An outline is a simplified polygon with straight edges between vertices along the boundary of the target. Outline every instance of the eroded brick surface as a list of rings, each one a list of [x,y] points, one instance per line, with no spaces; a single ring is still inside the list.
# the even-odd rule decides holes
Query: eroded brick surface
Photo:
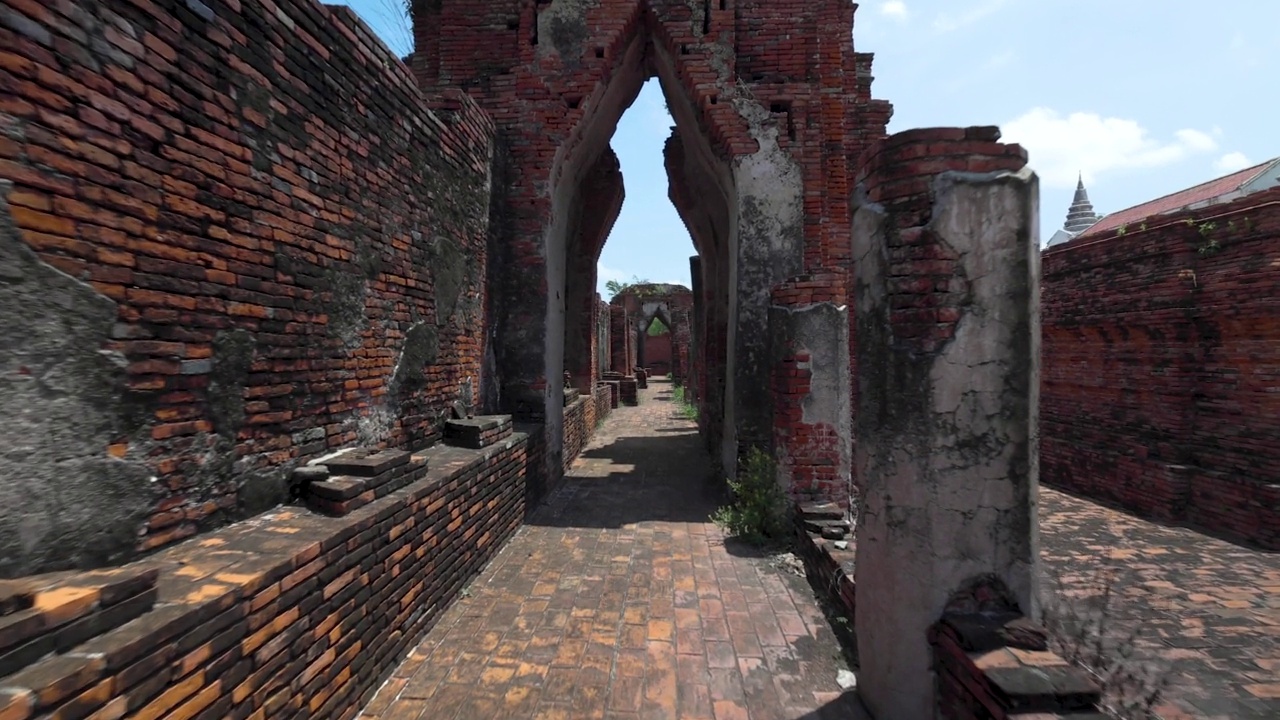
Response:
[[[706,518],[720,499],[693,423],[683,418],[670,401],[671,384],[656,378],[636,408],[623,407],[611,415],[559,488],[410,655],[365,711],[364,718],[791,718],[860,717],[853,696],[841,695],[835,678],[841,651],[806,582],[733,545]]]
[[[1116,569],[1112,618],[1122,636],[1141,626],[1143,633],[1136,642],[1138,660],[1156,660],[1169,669],[1170,681],[1161,715],[1167,720],[1190,718],[1217,720],[1280,717],[1280,554],[1247,549],[1183,528],[1164,526],[1042,487],[1041,496],[1042,559],[1049,570],[1059,572],[1068,597],[1077,603],[1104,567]]]

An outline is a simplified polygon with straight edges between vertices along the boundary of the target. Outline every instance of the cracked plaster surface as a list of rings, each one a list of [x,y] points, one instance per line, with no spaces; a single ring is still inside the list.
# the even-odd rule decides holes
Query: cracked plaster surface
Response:
[[[1039,263],[1035,233],[1036,178],[1028,169],[1015,174],[973,175],[947,172],[934,180],[935,210],[928,228],[956,253],[967,293],[953,337],[933,353],[912,352],[893,345],[885,283],[887,217],[881,208],[864,203],[854,218],[860,367],[890,391],[862,382],[858,420],[858,472],[867,492],[858,530],[857,625],[868,702],[879,718],[930,717],[933,699],[927,628],[939,618],[950,596],[967,578],[992,572],[1009,586],[1025,614],[1035,616],[1034,567],[1038,549],[1035,530],[1038,319],[1036,312]]]

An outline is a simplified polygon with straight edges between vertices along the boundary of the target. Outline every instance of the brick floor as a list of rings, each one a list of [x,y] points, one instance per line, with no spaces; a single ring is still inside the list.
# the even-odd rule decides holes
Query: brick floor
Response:
[[[513,718],[866,718],[852,694],[839,694],[834,672],[844,666],[836,640],[805,581],[726,543],[706,517],[720,498],[694,428],[670,404],[670,385],[658,380],[642,393],[642,405],[617,409],[598,432],[563,485],[497,557],[406,660],[361,716],[386,720]],[[1188,530],[1147,521],[1043,487],[1041,495],[1042,558],[1072,592],[1086,587],[1104,566],[1116,569],[1114,622],[1121,633],[1144,628],[1136,643],[1138,659],[1153,659],[1167,667],[1171,680],[1160,714],[1166,719],[1246,720],[1280,718],[1280,554],[1251,550]]]
[[[1042,561],[1060,574],[1067,591],[1078,591],[1096,580],[1100,568],[1114,568],[1114,618],[1122,634],[1141,627],[1145,633],[1136,641],[1137,657],[1166,667],[1171,680],[1160,714],[1167,720],[1194,718],[1217,720],[1280,719],[1280,554],[1251,550],[1183,528],[1164,526],[1042,487],[1041,498]]]
[[[835,672],[845,666],[839,645],[806,580],[725,542],[719,530],[706,519],[720,497],[694,426],[670,403],[670,383],[653,379],[637,407],[619,407],[600,428],[563,485],[507,545],[394,674],[361,716],[383,720],[431,720],[501,718],[682,718],[782,720],[865,717],[854,693],[840,693]]]

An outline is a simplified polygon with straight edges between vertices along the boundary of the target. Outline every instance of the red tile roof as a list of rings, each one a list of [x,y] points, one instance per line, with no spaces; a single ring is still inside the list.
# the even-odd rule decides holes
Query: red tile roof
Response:
[[[1110,233],[1121,226],[1135,223],[1152,216],[1176,211],[1191,205],[1211,200],[1236,190],[1257,177],[1280,160],[1273,159],[1251,167],[1108,215],[1081,233],[1078,237],[1090,237]]]

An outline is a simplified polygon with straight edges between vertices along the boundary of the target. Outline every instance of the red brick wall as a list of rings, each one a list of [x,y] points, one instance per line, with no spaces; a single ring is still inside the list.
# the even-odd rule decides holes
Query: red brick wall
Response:
[[[137,620],[4,678],[0,715],[9,720],[43,717],[230,718],[264,717],[351,718],[359,711],[410,649],[519,526],[524,517],[527,474],[541,467],[526,435],[518,434],[480,451],[440,446],[432,449],[427,477],[341,518],[322,517],[291,508],[171,547],[134,565],[159,568],[160,604]]]
[[[831,501],[847,509],[850,502],[847,461],[842,464],[841,439],[838,428],[827,422],[804,422],[804,403],[811,393],[812,357],[807,350],[790,346],[781,355],[773,367],[773,441],[780,474],[791,497],[798,501]],[[847,295],[845,276],[835,272],[795,277],[773,289],[772,301],[775,306],[793,308],[822,303],[843,304]]]
[[[1190,521],[1216,532],[1280,549],[1280,392],[1280,267],[1274,261],[1280,251],[1280,190],[1271,190],[1220,206],[1153,218],[1107,238],[1079,240],[1044,252],[1041,479],[1050,484],[1113,502],[1157,518]]]
[[[668,332],[658,335],[647,335],[644,339],[644,367],[657,376],[664,377],[671,372],[673,367],[672,346],[672,334]]]
[[[563,470],[567,472],[586,445],[599,423],[603,422],[612,408],[611,393],[607,385],[598,385],[591,394],[582,396],[564,408]]]
[[[433,102],[441,111],[433,114],[408,69],[382,47],[349,10],[298,0],[265,3],[206,0],[199,14],[179,0],[113,2],[6,0],[6,11],[21,21],[0,28],[0,111],[11,118],[0,144],[0,175],[16,183],[9,203],[23,239],[47,261],[118,302],[118,325],[103,348],[125,354],[129,386],[150,413],[144,433],[118,439],[110,453],[148,463],[158,476],[155,511],[139,547],[155,548],[242,513],[234,476],[213,482],[195,477],[212,452],[236,460],[238,472],[267,470],[349,444],[361,436],[391,446],[417,446],[437,434],[437,417],[468,380],[478,395],[483,338],[491,122],[470,100],[455,93]],[[210,361],[218,334],[235,329],[250,332],[256,349],[243,383],[244,418],[238,428],[216,432],[209,410]],[[419,323],[438,341],[438,356],[413,372],[412,392],[392,397],[389,388],[409,330]],[[441,264],[459,269],[442,284]]]

